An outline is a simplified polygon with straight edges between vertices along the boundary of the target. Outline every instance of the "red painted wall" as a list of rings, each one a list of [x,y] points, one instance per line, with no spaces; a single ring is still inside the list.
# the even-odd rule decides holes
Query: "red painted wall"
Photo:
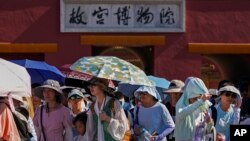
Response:
[[[187,49],[188,43],[192,42],[203,43],[212,43],[216,42],[227,43],[250,43],[250,36],[247,34],[250,33],[250,20],[247,19],[250,17],[250,0],[186,0],[186,33],[170,33],[164,34],[166,37],[166,46],[155,47],[154,52],[154,75],[165,77],[170,80],[176,78],[184,80],[188,76],[200,76],[201,55],[188,53]],[[83,33],[60,33],[60,0],[43,0],[27,1],[13,0],[11,1],[0,1],[0,42],[25,43],[58,43],[59,49],[57,53],[49,53],[45,54],[45,61],[51,64],[58,66],[74,62],[77,59],[83,56],[91,55],[91,47],[80,45],[80,36],[85,34]]]
[[[188,43],[250,43],[250,37],[249,35],[250,31],[250,19],[249,21],[250,13],[250,0],[186,0],[186,33],[180,33],[166,34],[167,45],[164,47],[155,47],[155,73],[156,75],[165,77],[169,79],[178,78],[184,80],[186,77],[191,75],[200,76],[201,56],[196,54],[192,54],[187,52]]]
[[[80,35],[84,35],[81,33],[60,33],[60,0],[44,0],[26,1],[15,0],[11,1],[0,1],[0,42],[25,43],[57,43],[59,47],[58,53],[49,53],[45,54],[45,61],[56,66],[60,66],[64,64],[73,63],[77,59],[83,56],[91,55],[90,47],[80,45]]]

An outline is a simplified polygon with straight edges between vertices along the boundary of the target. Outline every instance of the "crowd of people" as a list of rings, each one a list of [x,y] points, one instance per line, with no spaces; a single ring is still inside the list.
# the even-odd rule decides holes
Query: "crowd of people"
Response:
[[[94,77],[86,83],[87,87],[77,88],[72,88],[68,91],[63,90],[60,84],[55,80],[48,79],[42,84],[32,84],[32,97],[22,97],[18,96],[8,97],[0,97],[0,141],[19,141],[23,140],[30,141],[213,141],[230,141],[230,125],[237,124],[250,124],[250,93],[250,89],[243,94],[229,81],[221,81],[217,89],[208,89],[202,80],[196,77],[188,77],[185,82],[175,79],[171,81],[168,89],[163,90],[163,100],[154,86],[140,86],[134,93],[133,97],[127,97],[116,89],[109,87],[109,80]],[[14,106],[14,111],[10,107]]]

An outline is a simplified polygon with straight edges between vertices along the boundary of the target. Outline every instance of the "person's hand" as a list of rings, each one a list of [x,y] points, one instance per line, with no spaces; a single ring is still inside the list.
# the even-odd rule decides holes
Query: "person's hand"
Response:
[[[211,117],[208,113],[209,112],[205,112],[205,122],[208,123],[212,122],[213,119]]]
[[[136,125],[134,128],[134,132],[137,136],[138,135],[141,133],[141,129]]]
[[[109,123],[111,119],[106,113],[102,111],[103,112],[99,113],[99,117],[101,121],[107,121]]]
[[[205,101],[210,99],[212,95],[210,94],[203,94],[201,97],[202,100]]]
[[[157,136],[151,136],[150,141],[155,141],[156,137]]]
[[[225,135],[221,133],[218,133],[217,131],[216,136],[216,141],[225,141]]]
[[[235,103],[235,107],[238,108],[240,108],[242,103],[242,97],[240,95],[240,97],[236,99]]]

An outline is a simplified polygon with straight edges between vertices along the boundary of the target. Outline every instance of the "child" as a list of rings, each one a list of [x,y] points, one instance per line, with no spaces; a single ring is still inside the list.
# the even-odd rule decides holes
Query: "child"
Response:
[[[80,113],[74,118],[73,123],[76,128],[78,135],[74,137],[74,141],[87,141],[87,136],[85,136],[86,128],[87,115],[86,112],[81,112],[83,113]]]

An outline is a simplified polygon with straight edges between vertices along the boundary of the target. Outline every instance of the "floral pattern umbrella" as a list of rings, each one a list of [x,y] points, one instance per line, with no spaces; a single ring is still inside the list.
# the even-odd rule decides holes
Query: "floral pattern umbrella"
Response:
[[[122,59],[112,56],[95,56],[91,57],[85,57],[81,58],[71,65],[70,69],[76,71],[86,73],[92,75],[96,77],[114,80],[131,84],[138,85],[142,85],[151,86],[152,84],[145,73],[141,69],[134,65]]]

